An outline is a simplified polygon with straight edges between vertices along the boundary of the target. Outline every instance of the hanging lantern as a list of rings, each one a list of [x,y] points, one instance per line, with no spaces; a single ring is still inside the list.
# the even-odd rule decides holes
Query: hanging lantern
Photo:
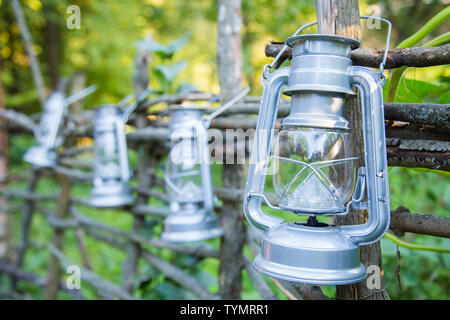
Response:
[[[170,198],[170,209],[171,213],[165,220],[162,236],[164,240],[176,242],[186,242],[204,240],[221,236],[223,232],[219,220],[213,213],[214,205],[214,196],[209,163],[208,140],[207,130],[213,118],[224,112],[240,100],[250,91],[249,86],[232,99],[207,116],[204,108],[217,100],[216,96],[202,108],[197,106],[170,106],[170,116],[171,148],[166,165],[165,179],[167,192]]]
[[[94,122],[95,159],[93,183],[94,187],[91,192],[91,205],[95,207],[116,207],[131,203],[134,200],[131,194],[131,190],[128,184],[130,176],[130,171],[128,163],[126,139],[124,129],[124,119],[123,114],[117,106],[113,105],[103,105],[98,110]]]
[[[171,106],[170,111],[171,150],[166,165],[165,179],[167,192],[170,197],[170,209],[171,213],[165,220],[162,238],[169,241],[180,242],[197,241],[221,236],[223,232],[220,226],[219,220],[213,213],[214,197],[209,162],[207,133],[203,117],[205,109],[197,107],[177,106]]]
[[[254,265],[257,270],[272,277],[295,282],[324,285],[340,285],[362,281],[366,276],[365,269],[359,260],[359,246],[373,243],[379,240],[388,229],[390,219],[387,160],[386,156],[383,103],[384,59],[378,74],[360,66],[352,66],[349,52],[359,46],[359,41],[341,36],[318,34],[296,35],[309,24],[299,29],[296,34],[285,41],[286,45],[292,48],[293,56],[291,66],[269,73],[274,63],[264,69],[262,102],[259,114],[244,200],[244,214],[252,225],[264,232],[262,240],[261,253],[255,258]],[[364,140],[364,151],[359,153],[352,149],[351,139],[352,129],[343,112],[347,97],[355,95],[351,86],[356,87],[361,94]],[[347,215],[351,206],[356,210],[368,209],[368,221],[360,225],[336,226],[318,222],[317,216]],[[273,153],[271,147],[278,109],[278,102],[283,88],[283,93],[291,97],[290,115],[281,120],[281,127]],[[264,212],[262,208],[263,200],[270,208],[308,217],[307,222],[288,222]],[[279,205],[272,204],[264,192],[268,170],[272,169],[274,189],[279,199]],[[364,154],[365,167],[356,168],[357,154]]]
[[[55,151],[56,148],[62,144],[63,138],[61,133],[67,106],[83,98],[96,90],[96,86],[93,85],[83,89],[67,98],[62,90],[53,91],[45,103],[43,113],[41,117],[39,127],[36,127],[34,134],[39,145],[31,147],[24,155],[23,159],[27,162],[39,167],[54,167],[57,163],[58,157]]]
[[[39,125],[34,132],[38,145],[30,148],[24,155],[23,159],[27,162],[39,167],[54,167],[57,162],[57,156],[55,149],[62,143],[61,132],[62,125],[67,105],[64,92],[60,91],[55,91],[51,93],[44,106],[43,114],[42,114]]]

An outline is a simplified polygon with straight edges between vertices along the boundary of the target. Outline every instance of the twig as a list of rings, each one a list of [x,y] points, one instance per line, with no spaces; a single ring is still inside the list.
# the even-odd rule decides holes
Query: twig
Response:
[[[263,300],[279,300],[276,296],[272,291],[260,273],[257,272],[254,268],[251,262],[248,258],[244,258],[245,260],[244,265],[247,272],[254,286],[254,287],[258,292]]]
[[[177,267],[158,257],[148,252],[142,252],[143,258],[156,268],[167,277],[190,291],[199,298],[208,300],[217,299],[219,298],[205,288],[194,278],[190,276]]]
[[[80,267],[80,273],[81,279],[87,282],[93,286],[101,290],[110,294],[126,300],[137,300],[137,298],[122,290],[118,286],[92,272],[84,268]],[[49,248],[51,252],[56,258],[60,260],[63,270],[70,265],[78,265],[74,261],[70,259],[66,256],[59,250],[50,243]]]
[[[425,67],[449,64],[450,62],[450,44],[441,46],[424,48],[425,47],[416,47],[397,49],[388,52],[388,54],[385,69],[392,69],[404,66],[411,67]],[[357,49],[352,51],[351,56],[354,65],[378,68],[383,58],[384,53],[384,49]],[[265,53],[267,57],[275,57],[284,45],[284,43],[273,42],[265,46]],[[278,67],[287,59],[292,59],[292,49],[288,48],[278,62],[276,67]]]
[[[12,0],[11,2],[16,19],[18,24],[19,24],[22,38],[25,49],[30,60],[30,65],[34,82],[38,93],[41,105],[44,106],[46,100],[46,96],[45,87],[43,79],[38,60],[34,52],[32,38],[25,19],[23,13],[20,1],[16,0]]]

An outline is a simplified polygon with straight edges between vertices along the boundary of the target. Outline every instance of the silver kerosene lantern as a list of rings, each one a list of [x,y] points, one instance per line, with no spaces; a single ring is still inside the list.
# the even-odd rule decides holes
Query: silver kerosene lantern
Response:
[[[98,110],[94,122],[94,135],[95,153],[94,176],[93,183],[94,187],[91,192],[91,205],[97,207],[116,207],[131,203],[133,199],[129,185],[130,171],[128,161],[126,139],[124,129],[124,121],[122,111],[115,105],[103,105]]]
[[[57,162],[57,156],[55,149],[62,143],[61,130],[67,105],[65,99],[65,94],[61,91],[53,91],[45,103],[43,113],[41,117],[39,127],[36,127],[34,134],[38,144],[28,149],[23,158],[27,162],[39,167],[54,167]]]
[[[39,126],[35,130],[34,134],[38,144],[28,149],[22,158],[26,161],[38,167],[54,167],[57,163],[58,156],[55,149],[61,145],[63,141],[62,133],[62,129],[67,106],[82,98],[96,90],[96,86],[92,85],[66,98],[65,93],[61,90],[56,90],[51,93],[45,103]]]
[[[147,87],[137,98],[134,103],[127,105],[132,99],[134,95],[129,95],[116,105],[108,104],[98,108],[94,122],[94,139],[95,151],[93,187],[91,194],[90,205],[96,207],[117,207],[129,204],[134,201],[131,190],[129,186],[130,172],[127,153],[127,145],[124,127],[131,113],[142,103],[146,100],[148,95],[153,91]]]
[[[208,146],[208,138],[204,118],[204,108],[192,106],[171,106],[170,111],[171,150],[166,165],[165,181],[167,191],[170,198],[170,207],[171,213],[164,222],[164,231],[162,235],[162,239],[175,242],[186,242],[203,240],[221,236],[223,232],[219,220],[213,213],[214,198],[209,161]]]
[[[350,51],[360,45],[357,40],[340,36],[320,34],[309,34],[290,37],[284,42],[294,50],[291,66],[269,73],[271,66],[265,67],[263,79],[263,94],[244,199],[244,213],[249,222],[263,232],[261,253],[254,260],[255,268],[268,276],[295,282],[324,285],[339,285],[359,282],[366,277],[366,270],[359,260],[359,246],[370,244],[379,240],[388,229],[390,219],[387,160],[386,155],[382,85],[384,81],[382,71],[385,61],[381,65],[379,74],[362,67],[352,65]],[[363,122],[365,167],[355,168],[355,158],[350,141],[351,128],[343,113],[346,97],[355,94],[351,87],[356,87],[361,95]],[[368,209],[368,221],[360,225],[336,226],[318,222],[316,216],[346,215],[351,206],[357,210]],[[284,87],[283,93],[291,97],[290,114],[282,120],[275,151],[271,153],[271,142],[277,116],[279,98]],[[307,222],[288,222],[264,212],[262,208],[263,201],[272,209],[308,216]],[[279,198],[279,205],[271,204],[264,192],[266,176],[270,165],[275,172],[273,178],[274,189]]]

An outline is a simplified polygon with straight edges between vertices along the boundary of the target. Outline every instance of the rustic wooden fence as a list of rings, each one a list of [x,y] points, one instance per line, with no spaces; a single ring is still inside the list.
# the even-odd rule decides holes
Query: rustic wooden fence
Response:
[[[61,281],[61,271],[74,262],[64,255],[63,240],[65,229],[76,229],[78,247],[84,260],[75,264],[83,265],[81,272],[82,279],[96,288],[103,298],[134,299],[132,280],[139,259],[144,260],[180,286],[190,291],[200,299],[214,299],[220,297],[215,293],[210,292],[195,279],[178,267],[150,252],[146,247],[164,248],[199,258],[211,257],[219,259],[219,251],[204,243],[191,245],[172,243],[156,238],[148,238],[139,234],[147,217],[163,219],[169,212],[168,208],[148,205],[149,198],[153,197],[165,202],[169,201],[166,195],[153,189],[164,186],[164,181],[156,176],[156,167],[168,150],[169,133],[163,111],[146,113],[146,109],[158,103],[174,104],[184,101],[201,101],[210,99],[214,95],[207,93],[191,93],[185,94],[160,96],[150,99],[141,105],[130,121],[137,129],[127,134],[128,146],[139,151],[138,167],[133,169],[139,185],[134,190],[137,196],[135,205],[121,208],[132,215],[134,220],[132,229],[128,231],[119,230],[100,221],[91,218],[76,209],[75,205],[89,206],[88,201],[71,196],[72,185],[78,183],[91,183],[90,163],[74,160],[74,156],[83,152],[92,151],[92,147],[76,147],[73,143],[75,138],[91,137],[90,125],[93,115],[91,110],[69,117],[64,131],[67,138],[64,147],[60,149],[60,164],[53,169],[31,168],[28,173],[22,172],[7,177],[8,181],[20,180],[28,181],[28,190],[3,189],[0,194],[7,201],[0,210],[12,214],[22,213],[22,232],[14,262],[0,262],[0,273],[10,276],[12,284],[19,280],[31,281],[45,289],[47,299],[57,298],[57,290],[65,290],[79,298],[79,292],[65,289]],[[393,120],[386,123],[389,165],[427,168],[449,171],[448,155],[449,122],[442,120],[449,117],[449,105],[390,104],[386,103],[385,118],[409,122],[401,127],[392,126]],[[47,277],[43,278],[21,270],[23,259],[29,245],[30,227],[33,214],[41,214],[47,217],[47,222],[54,230],[53,241],[47,245],[52,254]],[[91,237],[127,252],[127,258],[123,267],[123,282],[121,286],[113,283],[90,270],[91,263],[83,241],[85,236]],[[393,211],[391,228],[396,232],[412,232],[450,238],[450,223],[447,219],[426,215],[411,214],[408,209],[402,207]],[[234,129],[249,129],[255,127],[260,97],[249,97],[213,121],[211,127],[219,130]],[[35,122],[25,115],[6,110],[1,115],[8,119],[10,134],[32,133]],[[248,273],[256,289],[263,299],[275,299],[274,294],[264,278],[254,270],[248,258],[244,258],[242,265]],[[291,298],[325,297],[320,293],[319,288],[312,286],[293,286],[285,282],[273,280]],[[60,185],[60,191],[56,194],[44,194],[35,192],[36,182],[44,176],[56,179]],[[215,188],[215,195],[225,203],[242,202],[243,189]],[[253,252],[258,252],[258,234],[247,229],[246,241]],[[57,211],[52,211],[46,206],[47,202],[57,202]],[[431,132],[437,130],[448,134],[438,136],[446,140],[439,140]],[[427,108],[428,115],[411,112],[419,108]],[[280,117],[285,114],[289,105],[283,102],[280,112]],[[426,128],[411,135],[411,130],[419,126]],[[216,213],[222,213],[219,206]],[[20,204],[13,200],[21,199]]]
[[[80,291],[68,289],[62,279],[62,274],[68,265],[76,264],[81,266],[81,279],[95,288],[99,298],[137,299],[133,280],[139,273],[137,266],[140,261],[149,264],[166,277],[200,299],[240,298],[242,289],[240,273],[245,269],[261,299],[278,299],[267,282],[271,281],[290,299],[328,299],[318,286],[300,285],[264,277],[252,268],[251,259],[242,254],[243,246],[247,246],[254,255],[260,250],[260,233],[245,227],[243,213],[239,210],[243,195],[242,172],[236,176],[229,173],[237,168],[223,166],[223,177],[234,177],[215,189],[215,194],[222,202],[215,210],[228,224],[220,250],[206,243],[184,244],[166,242],[156,237],[142,235],[148,219],[160,221],[169,214],[168,207],[148,205],[152,198],[168,203],[167,195],[160,191],[165,182],[157,175],[157,168],[168,151],[169,134],[166,109],[153,111],[154,106],[163,104],[167,106],[184,102],[201,102],[211,99],[214,94],[199,92],[183,94],[162,95],[150,98],[140,105],[131,117],[129,123],[135,129],[127,134],[128,147],[137,151],[138,157],[137,166],[133,170],[137,185],[134,189],[136,200],[134,204],[120,209],[131,215],[133,220],[130,230],[125,231],[111,226],[101,221],[101,208],[97,219],[93,219],[77,208],[90,206],[87,201],[73,196],[72,187],[77,184],[89,185],[92,180],[91,163],[76,160],[77,155],[93,151],[91,146],[77,146],[77,140],[92,136],[91,122],[95,113],[91,110],[82,111],[80,107],[72,108],[64,128],[65,144],[58,150],[60,157],[59,165],[51,169],[34,168],[7,175],[1,183],[6,186],[13,181],[26,181],[28,186],[26,190],[4,187],[0,189],[0,211],[9,215],[21,215],[21,230],[17,246],[10,244],[10,259],[0,260],[0,277],[9,277],[10,289],[0,294],[7,297],[22,298],[17,289],[17,281],[28,281],[44,288],[44,298],[56,300],[59,291],[64,291],[76,299],[84,299]],[[450,105],[386,103],[385,108],[388,165],[450,171],[449,157],[450,147]],[[399,236],[407,232],[450,238],[450,219],[432,216],[426,213],[413,214],[404,206],[391,211],[391,230]],[[210,258],[220,259],[219,292],[210,292],[202,283],[182,269],[154,253],[150,248],[166,249],[199,259]],[[45,277],[23,270],[24,258],[29,250],[32,236],[30,227],[36,214],[43,215],[53,231],[52,241],[40,249],[52,252]],[[126,252],[126,257],[122,265],[122,280],[119,285],[92,270],[92,264],[85,242],[86,236]],[[389,52],[387,68],[396,68],[407,65],[419,67],[449,63],[448,45],[437,48],[414,48]],[[260,97],[247,97],[212,122],[211,127],[216,130],[241,129],[255,129]],[[0,118],[4,120],[9,136],[16,134],[32,134],[40,115],[29,116],[10,110],[0,110]],[[138,52],[135,64],[136,68],[133,80],[136,97],[148,86],[148,52]],[[372,67],[378,65],[383,50],[361,50],[353,53],[354,64]],[[72,261],[64,252],[64,234],[69,229],[74,229],[81,261]],[[43,176],[57,181],[61,189],[53,194],[36,192],[36,185]],[[223,151],[223,160],[237,148],[246,148],[244,154],[249,155],[249,145],[239,144],[234,148]],[[267,56],[273,56],[279,51],[279,45],[271,44],[266,47]],[[290,105],[284,100],[280,106],[279,117],[285,116]],[[235,216],[226,216],[231,210]],[[287,50],[285,59],[290,58]]]

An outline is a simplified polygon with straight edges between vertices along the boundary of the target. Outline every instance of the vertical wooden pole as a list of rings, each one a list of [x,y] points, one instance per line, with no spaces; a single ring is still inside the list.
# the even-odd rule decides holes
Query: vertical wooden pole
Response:
[[[130,293],[133,291],[133,279],[137,269],[140,252],[140,244],[130,242],[126,247],[127,257],[123,264],[122,285],[122,289]],[[149,157],[150,153],[150,143],[141,142],[138,147],[138,166],[137,171],[138,189],[146,190],[151,187],[151,176],[149,170],[152,161]],[[148,68],[150,57],[149,52],[145,51],[138,51],[135,63],[135,72],[133,78],[134,89],[136,98],[145,90],[149,82],[149,77]],[[143,228],[145,221],[145,217],[141,216],[135,215],[133,219],[132,231],[137,233]],[[145,111],[141,111],[137,113],[136,124],[136,128],[143,128],[148,124]],[[139,194],[136,200],[136,205],[147,205],[149,197],[143,194]]]
[[[222,104],[230,100],[242,90],[242,64],[241,31],[242,20],[241,13],[241,0],[219,0],[218,17],[217,58],[220,89],[220,100]],[[220,294],[223,299],[240,299],[242,290],[242,269],[244,261],[242,251],[245,240],[245,227],[242,207],[241,203],[224,201],[222,208],[222,226],[224,230],[224,235],[221,241],[219,278]],[[246,174],[245,165],[238,163],[235,156],[231,164],[224,164],[222,174],[223,188],[242,188],[245,184]]]
[[[359,7],[358,0],[316,0],[316,4],[318,27],[319,33],[328,34],[335,34],[361,40],[361,32],[359,14]],[[364,152],[363,127],[361,109],[357,98],[353,98],[348,100],[345,107],[345,117],[351,124],[352,130],[352,142],[356,155],[360,160],[355,164],[358,166],[364,166]],[[357,284],[349,285],[336,286],[336,299],[358,299],[362,298],[369,299],[390,299],[386,292],[378,292],[368,289],[366,282],[364,281]],[[368,246],[362,246],[360,255],[361,263],[366,267],[373,265],[378,265],[382,271],[382,260],[380,243],[378,242]],[[350,210],[352,211],[346,216],[334,218],[337,225],[354,224],[360,224],[365,222],[367,212]]]
[[[7,182],[6,180],[8,171],[8,135],[6,126],[8,122],[4,119],[0,119],[0,190],[5,189]],[[0,261],[7,256],[9,238],[7,213],[0,210]],[[6,109],[5,102],[5,90],[2,81],[0,81],[0,109]],[[2,62],[0,58],[0,79],[2,79]],[[5,199],[0,196],[0,205],[5,205]]]
[[[20,240],[17,256],[15,262],[15,268],[20,269],[23,263],[28,246],[28,241],[30,229],[31,224],[34,210],[35,200],[31,199],[26,200],[24,211],[22,215],[22,222]],[[30,181],[28,187],[28,192],[32,193],[35,191],[41,172],[40,168],[33,167],[32,169]],[[14,290],[17,282],[17,278],[12,274],[11,281],[11,289]]]
[[[32,73],[34,83],[36,87],[39,97],[41,105],[44,106],[47,96],[44,82],[40,67],[39,62],[34,52],[32,40],[31,35],[24,16],[23,12],[22,7],[19,0],[11,0],[11,2],[16,20],[20,27],[21,34],[25,50],[30,60],[30,65]]]
[[[62,274],[61,267],[61,263],[58,257],[51,253],[51,257],[48,271],[46,287],[44,293],[44,298],[48,300],[54,300],[58,298],[58,293],[60,285],[60,279]],[[58,207],[54,218],[63,219],[69,215],[71,202],[72,181],[70,177],[58,174],[57,179],[60,185],[60,197],[58,201]],[[65,228],[55,228],[53,235],[52,244],[59,252],[63,252],[64,242]],[[79,74],[74,74],[71,94],[76,93],[84,87],[84,80],[83,76]],[[74,136],[71,135],[66,138],[64,145],[67,149],[76,146],[76,140]],[[78,115],[82,113],[82,105],[80,101],[75,108],[70,107],[69,115]],[[65,83],[60,81],[60,82],[60,88]]]
[[[49,300],[54,300],[58,298],[59,285],[61,276],[61,265],[58,257],[52,254],[51,256],[48,270],[47,281],[44,293],[44,299]],[[69,177],[62,175],[57,175],[57,178],[60,185],[60,197],[58,203],[58,208],[55,217],[59,219],[64,219],[68,215],[70,203],[72,185]],[[65,229],[63,228],[55,228],[53,234],[52,245],[61,252],[63,249]]]

